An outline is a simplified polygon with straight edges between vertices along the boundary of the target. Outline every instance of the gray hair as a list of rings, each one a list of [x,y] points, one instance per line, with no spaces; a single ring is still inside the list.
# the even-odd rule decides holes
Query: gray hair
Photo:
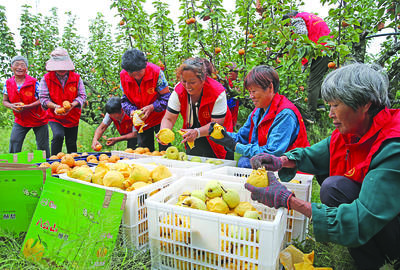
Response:
[[[390,102],[388,96],[388,89],[389,83],[388,76],[383,71],[381,67],[376,65],[371,65],[360,63],[354,63],[342,67],[328,74],[321,86],[321,93],[322,97],[326,102],[338,100],[355,110],[371,102],[371,106],[368,113],[373,116],[385,107],[390,107]]]
[[[184,61],[182,65],[177,69],[177,77],[180,81],[180,75],[181,77],[183,71],[191,71],[195,73],[198,78],[202,81],[206,81],[205,80],[207,76],[207,72],[206,67],[202,58],[196,57],[192,58],[190,58]]]
[[[11,60],[11,66],[15,63],[13,62],[20,61],[24,61],[24,62],[27,68],[29,66],[28,63],[27,57],[26,59],[24,56],[18,55],[16,56],[14,56]]]

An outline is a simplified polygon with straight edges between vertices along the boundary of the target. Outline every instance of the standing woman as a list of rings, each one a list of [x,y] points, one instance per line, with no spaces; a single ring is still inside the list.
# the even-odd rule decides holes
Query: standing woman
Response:
[[[3,93],[3,105],[13,111],[15,118],[10,138],[9,152],[14,153],[21,152],[22,146],[26,135],[32,127],[36,138],[37,150],[46,150],[46,155],[48,158],[50,153],[49,148],[48,121],[46,111],[41,108],[38,96],[38,83],[36,79],[27,74],[28,68],[28,60],[22,56],[15,56],[11,61],[11,69],[15,75],[7,80],[4,86]]]
[[[225,126],[228,131],[232,131],[232,121],[230,112],[227,105],[225,89],[221,84],[207,76],[206,68],[201,58],[189,58],[177,69],[177,76],[181,81],[176,86],[168,102],[167,111],[161,123],[161,129],[166,128],[172,129],[180,113],[183,118],[183,143],[194,142],[194,146],[191,150],[190,147],[186,147],[187,154],[208,157],[226,159],[233,159],[233,152],[227,152],[222,146],[210,141],[208,131],[210,122],[215,122]]]
[[[40,83],[39,90],[39,98],[42,106],[48,109],[49,120],[49,124],[52,130],[53,136],[51,143],[51,154],[54,155],[62,151],[63,142],[65,137],[66,148],[68,153],[77,152],[77,143],[78,127],[81,114],[81,108],[86,99],[85,89],[80,75],[74,72],[75,68],[73,63],[69,56],[67,51],[63,48],[56,48],[50,55],[50,59],[46,64],[46,70],[50,72],[45,74]],[[56,108],[65,108],[59,112]],[[67,100],[70,106],[66,105]]]

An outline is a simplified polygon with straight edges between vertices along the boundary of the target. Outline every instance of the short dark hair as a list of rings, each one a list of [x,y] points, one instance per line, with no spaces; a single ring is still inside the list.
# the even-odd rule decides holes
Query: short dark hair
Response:
[[[105,108],[107,113],[110,114],[117,113],[121,113],[122,108],[121,104],[121,100],[120,97],[111,97],[107,102]]]
[[[122,55],[121,64],[122,69],[126,70],[128,72],[134,72],[139,71],[145,68],[146,68],[147,62],[147,58],[146,58],[144,53],[141,51],[135,48],[127,50],[127,51]]]
[[[298,11],[292,11],[294,12],[287,13],[283,15],[282,20],[284,20],[295,17],[298,13]]]
[[[244,85],[246,89],[251,86],[259,86],[265,91],[270,85],[272,83],[274,89],[274,93],[278,93],[279,91],[279,76],[275,69],[273,67],[265,65],[261,65],[255,67],[249,72],[244,81]]]

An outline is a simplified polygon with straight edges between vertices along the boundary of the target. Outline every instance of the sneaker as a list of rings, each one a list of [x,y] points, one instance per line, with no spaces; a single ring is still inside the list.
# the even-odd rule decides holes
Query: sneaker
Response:
[[[316,111],[326,111],[325,105],[322,104],[317,106]]]

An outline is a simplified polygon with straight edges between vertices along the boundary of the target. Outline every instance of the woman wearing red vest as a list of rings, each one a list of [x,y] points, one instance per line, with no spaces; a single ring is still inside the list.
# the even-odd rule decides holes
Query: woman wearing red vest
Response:
[[[252,193],[252,198],[273,207],[285,207],[296,210],[305,215],[312,218],[314,235],[317,241],[337,243],[348,247],[350,253],[359,269],[378,269],[387,261],[391,262],[400,259],[400,204],[399,200],[400,188],[400,109],[389,109],[388,88],[389,82],[387,76],[378,67],[356,63],[341,68],[330,73],[322,83],[322,97],[331,106],[329,115],[336,128],[330,137],[310,147],[294,149],[280,157],[264,154],[254,157],[251,164],[256,168],[263,166],[270,170],[279,170],[279,175],[282,181],[289,181],[295,174],[297,170],[317,175],[330,175],[321,182],[320,197],[322,203],[312,203],[301,201],[270,175],[271,186],[264,188],[257,188],[250,185],[245,185]]]
[[[102,122],[96,130],[94,136],[92,143],[92,149],[95,150],[97,144],[101,145],[98,141],[105,131],[110,126],[112,122],[121,136],[117,137],[108,138],[106,142],[106,146],[112,146],[117,142],[127,140],[127,148],[135,149],[137,144],[137,132],[134,126],[130,117],[122,110],[121,101],[120,97],[111,97],[107,102],[105,107],[106,111],[106,114]]]
[[[51,154],[54,155],[62,151],[63,140],[65,136],[66,147],[68,153],[77,152],[77,143],[78,128],[82,106],[86,99],[85,89],[82,80],[78,74],[74,72],[75,68],[66,50],[62,48],[56,48],[50,55],[51,59],[46,62],[46,70],[50,72],[45,74],[40,83],[40,90],[39,95],[40,101],[43,107],[47,108],[49,120],[49,124],[52,130],[53,136],[51,144]],[[56,109],[62,107],[64,108],[60,113]],[[71,106],[64,105],[67,100]]]
[[[3,93],[3,105],[13,111],[15,118],[10,138],[10,142],[9,149],[10,153],[16,153],[21,152],[22,146],[26,135],[30,129],[33,129],[36,138],[37,150],[46,150],[46,155],[48,158],[50,153],[49,148],[48,121],[46,111],[41,108],[38,96],[38,83],[36,79],[27,74],[28,66],[28,60],[22,56],[15,56],[11,61],[11,69],[15,75],[7,80],[4,86]]]
[[[127,114],[132,117],[132,113],[136,110],[141,110],[144,116],[141,118],[145,123],[144,132],[138,133],[137,142],[140,147],[148,147],[150,151],[154,151],[154,134],[159,132],[162,117],[164,116],[170,94],[168,84],[163,72],[160,67],[152,63],[148,63],[144,53],[137,49],[129,49],[123,54],[121,64],[122,70],[120,74],[121,86],[123,93],[121,101],[123,110]],[[159,144],[159,150],[165,150],[167,146]],[[139,125],[136,129],[140,131]]]
[[[250,96],[255,106],[255,110],[249,116],[245,124],[241,127],[237,133],[228,133],[221,139],[210,138],[215,142],[242,155],[238,163],[239,167],[251,168],[250,162],[250,158],[255,155],[261,153],[267,153],[278,156],[289,150],[299,147],[304,147],[309,146],[305,127],[301,115],[296,107],[285,97],[279,94],[279,79],[278,74],[272,67],[261,65],[252,69],[246,77],[244,83],[245,88],[249,91]]]
[[[191,155],[201,156],[233,159],[233,153],[227,151],[221,146],[209,140],[208,131],[210,122],[216,122],[226,127],[228,131],[232,131],[232,124],[231,115],[227,105],[225,89],[221,84],[207,76],[206,68],[201,58],[189,58],[177,70],[177,78],[181,80],[176,86],[174,91],[169,99],[167,111],[161,123],[161,128],[167,128],[172,129],[180,113],[183,118],[183,127],[182,131],[186,132],[183,136],[183,143],[185,143],[187,153]],[[194,148],[187,147],[186,142],[194,142]]]

